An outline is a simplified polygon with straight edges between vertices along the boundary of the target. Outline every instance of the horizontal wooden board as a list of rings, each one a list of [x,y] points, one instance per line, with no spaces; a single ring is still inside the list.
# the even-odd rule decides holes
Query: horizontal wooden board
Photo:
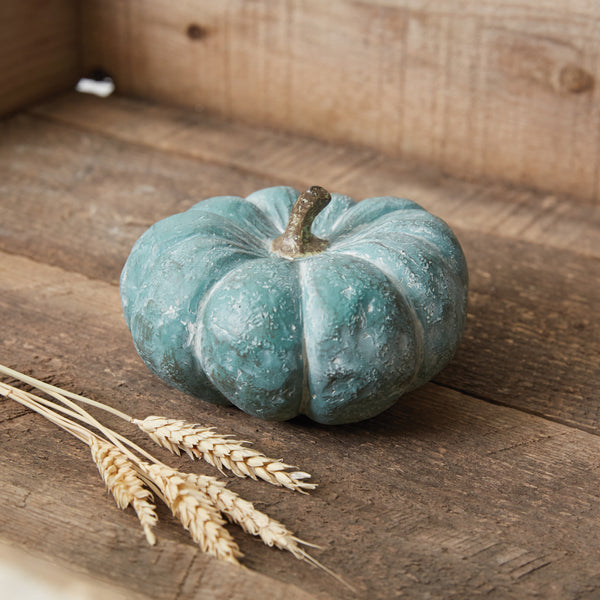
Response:
[[[259,448],[309,469],[320,486],[307,497],[251,481],[232,480],[230,486],[294,529],[299,535],[324,547],[314,554],[358,588],[358,594],[347,592],[333,579],[279,551],[269,549],[235,532],[252,572],[220,564],[203,556],[162,509],[158,547],[147,547],[134,515],[114,508],[83,445],[32,414],[14,415],[11,401],[0,400],[0,488],[3,510],[0,520],[0,539],[27,549],[34,548],[95,577],[151,598],[291,598],[390,598],[390,594],[418,598],[463,598],[485,593],[489,598],[518,599],[539,595],[551,599],[591,598],[600,588],[597,572],[600,505],[598,500],[600,443],[598,436],[430,384],[410,394],[384,415],[357,425],[329,428],[298,419],[289,423],[267,423],[248,417],[236,409],[211,406],[170,390],[147,372],[133,351],[121,316],[116,286],[15,255],[0,253],[0,317],[3,323],[0,356],[15,367],[141,416],[155,412],[199,421],[242,438],[254,440]],[[210,467],[177,460],[172,463],[210,474]]]
[[[221,153],[206,150],[205,161],[191,156],[191,138],[204,139],[202,125],[191,125],[182,131],[175,119],[160,119],[164,109],[150,107],[146,120],[108,118],[103,106],[113,118],[120,113],[109,110],[115,103],[98,101],[94,120],[98,124],[113,122],[113,127],[83,130],[22,115],[6,124],[4,152],[6,171],[2,176],[6,204],[0,248],[117,284],[124,260],[137,237],[156,220],[185,209],[203,197],[218,194],[245,194],[265,186],[282,183],[273,172],[255,174],[249,161],[233,158],[233,166],[226,165],[225,156],[253,156],[252,165],[268,164],[277,151],[259,129],[255,133],[258,143],[252,148],[248,129],[243,149],[236,149],[237,129],[228,137],[222,125],[215,128],[210,148],[221,148]],[[593,318],[594,308],[600,304],[600,248],[593,221],[581,222],[580,237],[588,235],[590,252],[566,250],[560,240],[561,215],[567,223],[572,212],[569,203],[558,204],[547,231],[535,226],[535,204],[522,208],[520,191],[489,194],[500,211],[494,228],[487,229],[484,208],[475,219],[467,221],[468,211],[452,210],[463,202],[476,202],[477,194],[471,187],[445,178],[438,180],[414,173],[407,176],[414,198],[434,203],[457,231],[466,253],[471,276],[469,317],[465,337],[454,362],[436,379],[440,383],[488,400],[503,403],[593,431],[600,431],[600,406],[595,398],[599,384],[600,324]],[[341,191],[354,193],[357,180],[364,185],[369,172],[367,164],[354,173],[357,156],[329,147],[319,150],[316,144],[311,159],[299,160],[301,177],[296,183],[304,186],[314,182],[304,178],[331,149],[329,168],[339,182],[349,182]],[[292,166],[302,142],[290,137],[288,160]],[[405,180],[402,172],[393,180],[391,169],[388,174],[392,189],[400,189]],[[171,140],[160,150],[148,141],[152,124],[156,140]],[[114,123],[121,123],[120,131],[128,131],[128,142],[114,138]],[[516,234],[520,230],[531,231],[531,241],[521,241]],[[138,103],[118,104],[121,110],[126,106],[136,115]],[[588,214],[597,216],[598,208],[587,207]],[[502,220],[512,220],[512,224],[503,231]],[[131,143],[136,130],[142,143]],[[560,247],[547,245],[549,239]]]
[[[82,73],[80,34],[80,14],[79,3],[75,0],[4,0],[0,5],[0,72],[2,79],[0,90],[0,116],[19,109],[41,99],[74,86]]]
[[[458,180],[445,175],[438,170],[410,161],[398,161],[376,152],[320,142],[311,139],[230,122],[202,113],[195,113],[114,96],[106,99],[71,92],[37,106],[32,113],[87,131],[95,132],[138,145],[142,145],[169,153],[231,168],[262,177],[265,182],[274,182],[301,187],[317,183],[333,191],[349,194],[357,199],[388,195],[411,198],[447,221],[452,226],[569,250],[576,253],[600,257],[600,207],[576,204],[570,196],[537,193],[524,189],[507,187],[496,183],[480,184]],[[227,189],[219,190],[198,177],[198,184],[185,181],[196,198],[205,198],[214,193],[230,193],[238,185],[239,174],[227,179]]]
[[[185,0],[174,6],[164,0],[137,1],[95,0],[83,4],[84,58],[87,69],[101,67],[113,76],[118,90],[126,94],[197,109],[204,108],[223,116],[340,142],[382,150],[394,156],[415,158],[468,178],[492,178],[572,195],[592,203],[600,197],[599,156],[600,107],[596,80],[600,74],[600,5],[584,0],[537,3],[532,0],[505,3],[489,0],[446,0],[428,4],[414,0],[288,0],[225,1]]]

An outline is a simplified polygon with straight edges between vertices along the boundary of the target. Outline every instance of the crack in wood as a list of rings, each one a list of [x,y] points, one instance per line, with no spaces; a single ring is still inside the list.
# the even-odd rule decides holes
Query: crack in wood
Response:
[[[0,419],[0,425],[2,425],[7,424],[20,418],[26,415],[29,415],[34,414],[33,412],[26,410],[23,411],[18,413],[2,419]]]
[[[530,439],[519,441],[502,448],[492,450],[486,453],[486,456],[494,456],[514,449],[523,447],[528,446],[552,439],[562,437],[566,435],[569,435],[570,431],[564,431],[564,432],[549,434],[551,435],[544,435]]]
[[[199,552],[197,549],[196,549],[191,558],[179,582],[178,582],[176,591],[173,600],[179,600],[182,596],[184,592],[185,585],[191,572]]]
[[[590,427],[551,415],[520,406],[518,407],[501,400],[492,398],[478,394],[472,392],[464,389],[459,386],[454,386],[446,383],[442,383],[433,378],[432,383],[440,387],[458,392],[474,399],[482,401],[486,403],[517,411],[573,429],[581,431],[599,437],[600,433],[597,429]]]

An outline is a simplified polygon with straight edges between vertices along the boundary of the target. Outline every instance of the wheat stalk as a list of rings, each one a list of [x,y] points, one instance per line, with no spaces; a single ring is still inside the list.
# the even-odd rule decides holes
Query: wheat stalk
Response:
[[[226,484],[213,477],[183,473],[165,465],[124,436],[105,426],[72,400],[77,400],[109,412],[139,427],[160,445],[179,455],[183,449],[192,458],[201,457],[220,470],[227,468],[240,477],[250,477],[302,492],[317,486],[304,480],[311,476],[301,471],[289,471],[292,467],[245,446],[245,442],[218,435],[213,428],[205,428],[182,421],[153,416],[139,420],[104,404],[45,383],[0,365],[0,372],[34,386],[61,403],[57,403],[0,382],[0,394],[12,399],[35,411],[87,444],[100,473],[120,508],[134,507],[149,543],[154,544],[156,539],[152,530],[157,521],[150,489],[163,500],[204,551],[222,560],[236,564],[242,553],[224,525],[222,514],[250,534],[259,536],[265,544],[289,551],[297,558],[310,562],[352,589],[350,585],[306,552],[301,545],[317,547],[298,538],[282,524],[256,509],[252,504],[226,488]],[[96,428],[106,439],[91,431],[88,427]],[[142,461],[138,455],[145,457],[150,463]]]
[[[212,427],[204,427],[181,420],[169,419],[159,416],[149,416],[144,419],[137,419],[119,410],[88,398],[45,383],[0,364],[0,372],[34,386],[83,414],[87,423],[102,428],[101,424],[94,420],[87,412],[70,402],[67,397],[109,412],[130,423],[134,423],[159,445],[178,455],[183,451],[192,459],[202,458],[223,473],[223,469],[228,469],[239,477],[249,477],[266,481],[274,485],[305,493],[316,488],[316,484],[307,482],[311,475],[276,459],[269,458],[262,453],[246,446],[248,442],[235,440],[230,436],[217,434]],[[120,437],[113,431],[109,435]],[[128,440],[121,437],[121,440],[128,444]]]
[[[305,551],[301,546],[319,547],[298,538],[280,522],[255,508],[253,504],[227,488],[225,483],[213,477],[202,475],[195,475],[191,474],[188,479],[195,484],[197,489],[201,490],[211,499],[214,504],[229,520],[238,525],[246,532],[252,535],[260,537],[264,544],[270,547],[275,547],[292,553],[297,559],[304,560],[321,569],[336,579],[351,590],[356,591],[351,585],[338,575],[326,567]]]
[[[312,545],[299,539],[282,524],[255,508],[253,504],[227,488],[225,483],[213,477],[202,475],[193,475],[195,486],[206,494],[228,519],[239,525],[248,533],[260,537],[267,546],[275,546],[281,549],[289,551],[297,557],[301,558],[301,550],[299,544]]]
[[[40,414],[87,444],[90,448],[93,459],[102,477],[113,495],[118,506],[123,509],[130,505],[133,507],[142,525],[147,540],[152,546],[157,542],[151,528],[156,524],[157,518],[151,503],[152,495],[148,490],[143,487],[143,482],[139,478],[133,464],[122,451],[113,444],[101,439],[84,426],[79,425],[70,419],[66,418],[55,412],[57,410],[75,418],[83,419],[87,422],[93,422],[91,416],[87,419],[77,412],[58,406],[53,403],[28,392],[13,387],[0,382],[0,394],[14,400]]]
[[[161,464],[140,463],[141,468],[159,489],[173,514],[191,534],[193,539],[198,543],[203,551],[215,557],[239,565],[237,558],[242,556],[240,549],[230,534],[224,526],[225,522],[222,518],[220,512],[213,504],[208,496],[195,486],[194,477]]]
[[[102,477],[120,509],[124,509],[131,505],[135,511],[142,526],[148,543],[153,546],[156,542],[156,538],[152,530],[158,519],[155,512],[155,507],[152,503],[153,496],[150,491],[146,489],[136,470],[134,465],[125,454],[114,445],[92,435],[90,446],[92,457]]]
[[[225,467],[239,477],[259,478],[272,484],[301,492],[314,489],[317,485],[303,481],[311,476],[303,471],[287,471],[295,468],[276,459],[269,458],[260,452],[245,446],[247,442],[230,439],[230,437],[217,434],[213,428],[207,428],[181,420],[169,419],[158,416],[150,416],[142,420],[133,418],[133,423],[146,433],[159,445],[178,455],[183,451],[192,459],[202,458],[222,472]]]

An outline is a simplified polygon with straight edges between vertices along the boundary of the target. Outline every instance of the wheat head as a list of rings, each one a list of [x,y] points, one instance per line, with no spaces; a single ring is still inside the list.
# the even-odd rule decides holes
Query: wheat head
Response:
[[[225,522],[222,517],[220,512],[205,493],[195,485],[194,476],[186,473],[181,472],[161,464],[150,465],[146,463],[141,463],[142,469],[160,490],[167,505],[175,516],[190,533],[195,542],[199,544],[203,551],[215,557],[235,564],[239,564],[237,560],[242,554],[233,538],[224,526]]]
[[[90,440],[90,446],[92,457],[102,477],[120,509],[124,509],[131,505],[135,511],[142,526],[148,543],[153,545],[157,542],[152,529],[158,520],[155,511],[155,507],[152,503],[153,497],[151,493],[145,486],[130,460],[114,445],[93,435]]]
[[[219,510],[231,521],[241,526],[243,530],[250,534],[258,536],[268,546],[273,546],[291,553],[297,558],[307,562],[327,573],[354,592],[356,592],[355,588],[337,574],[328,568],[305,551],[301,546],[319,547],[298,538],[281,523],[256,509],[253,504],[227,488],[225,483],[213,477],[201,475],[190,475],[188,480],[205,493]]]
[[[259,478],[277,486],[283,486],[292,490],[303,492],[314,489],[317,485],[305,481],[311,474],[295,470],[290,471],[293,467],[278,460],[269,458],[260,452],[245,446],[247,442],[230,439],[230,437],[217,434],[213,428],[206,428],[181,420],[169,419],[158,416],[150,416],[142,420],[134,419],[133,422],[153,439],[156,443],[178,455],[184,450],[192,459],[201,458],[221,471],[228,469],[239,477]]]
[[[298,558],[305,558],[303,550],[300,548],[300,544],[311,545],[299,539],[281,523],[255,508],[253,504],[227,488],[225,482],[209,476],[195,474],[190,476],[194,481],[195,485],[207,495],[218,509],[231,521],[241,526],[243,530],[252,535],[259,536],[267,546],[274,546],[292,553]]]

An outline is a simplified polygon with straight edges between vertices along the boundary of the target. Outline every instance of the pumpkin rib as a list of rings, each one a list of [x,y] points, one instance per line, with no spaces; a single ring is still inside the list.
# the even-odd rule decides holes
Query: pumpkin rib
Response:
[[[269,240],[279,235],[279,231],[271,221],[267,219],[263,210],[245,198],[238,196],[218,196],[197,203],[186,211],[193,214],[210,214],[218,217],[222,217],[246,231],[250,228],[255,231],[255,238]],[[255,214],[246,214],[249,207]],[[242,219],[242,223],[238,223],[238,219]]]
[[[392,232],[393,236],[398,235],[413,239],[419,244],[424,244],[429,250],[431,256],[445,264],[447,269],[458,274],[464,273],[465,277],[463,284],[468,283],[466,264],[463,251],[456,237],[449,226],[441,219],[423,209],[421,213],[416,212],[406,215],[407,219],[401,219],[400,225],[405,228]],[[383,229],[387,223],[383,218],[381,222],[375,221],[369,229],[369,235],[362,238],[370,241],[374,238],[370,237],[374,233],[376,238],[381,234],[385,242],[390,242],[390,232],[376,230]],[[439,238],[450,245],[452,252],[445,252],[440,245],[434,238]],[[414,227],[417,221],[424,228],[418,232],[406,231],[405,227]]]
[[[161,255],[158,260],[150,264],[143,265],[141,268],[141,274],[136,278],[139,280],[146,280],[149,274],[155,272],[159,263],[163,266],[168,264],[182,247],[196,239],[194,232],[190,232],[190,234],[174,243],[168,254]],[[257,255],[248,249],[238,245],[232,244],[229,240],[219,237],[213,237],[210,242],[220,241],[224,247],[232,247],[237,255],[247,255],[236,266],[246,263],[248,261],[264,258],[268,258],[268,255],[263,256]],[[205,296],[219,280],[217,278],[210,287],[202,292],[196,292],[189,300],[186,306],[187,312],[192,312],[199,304],[201,300],[196,297],[201,296]],[[135,301],[138,305],[141,301],[146,300],[147,294],[154,291],[151,287],[143,286],[138,288],[139,290]],[[123,273],[128,273],[124,278],[122,274],[123,283],[129,276],[129,272],[124,269]],[[125,318],[128,320],[128,313]]]
[[[361,258],[373,264],[384,272],[387,276],[401,285],[405,295],[410,301],[423,332],[423,361],[416,375],[414,388],[427,381],[438,372],[441,366],[445,365],[454,353],[460,340],[466,317],[466,307],[461,311],[455,301],[456,294],[465,289],[466,284],[460,270],[455,269],[455,265],[461,261],[447,261],[437,245],[426,237],[398,232],[393,239],[372,238],[366,235],[361,236],[360,242],[349,243],[347,248],[332,248],[333,252]],[[385,252],[398,253],[402,251],[402,237],[412,242],[412,246],[420,252],[423,258],[438,266],[443,276],[442,281],[446,280],[446,293],[442,295],[436,295],[438,305],[441,298],[446,297],[448,301],[448,306],[453,307],[457,310],[457,317],[460,325],[455,331],[455,335],[448,338],[444,335],[444,343],[440,345],[436,360],[424,359],[433,356],[432,349],[436,347],[435,340],[440,338],[442,331],[435,324],[428,321],[423,309],[417,311],[413,297],[415,293],[407,283],[397,277],[387,266],[386,261],[376,262],[362,253],[359,246],[363,244],[370,246],[380,246]],[[427,297],[422,295],[427,291],[423,288],[419,293],[420,300]],[[408,257],[412,262],[416,259],[411,252]],[[437,319],[442,322],[442,327],[446,320],[441,318]],[[412,272],[411,267],[406,268]]]
[[[274,186],[274,187],[262,189],[247,196],[244,200],[255,206],[274,227],[282,235],[287,225],[291,210],[300,193],[294,188],[287,186]],[[283,202],[281,198],[285,194],[285,200],[286,208],[282,213],[279,209],[282,207]]]
[[[293,373],[300,373],[294,358],[301,343],[301,332],[298,321],[293,321],[289,332],[284,314],[299,296],[298,282],[289,276],[289,270],[294,268],[291,261],[278,261],[271,269],[272,257],[238,264],[216,282],[200,303],[196,315],[196,332],[193,342],[193,350],[206,376],[221,393],[230,398],[235,389],[235,398],[230,401],[247,413],[272,420],[287,420],[296,414],[301,401],[299,385]],[[278,293],[282,303],[275,311],[253,310],[251,304],[261,297],[273,299]],[[272,404],[266,409],[261,409],[260,405],[270,397]],[[270,337],[273,333],[286,335],[282,338]],[[287,348],[284,352],[281,347],[285,339]],[[282,281],[290,281],[290,286],[281,285]],[[285,380],[285,388],[280,382],[282,375]],[[241,331],[232,331],[231,324]],[[226,294],[226,303],[220,296]],[[295,368],[286,368],[295,363]]]
[[[418,365],[418,348],[417,330],[419,325],[406,298],[387,278],[381,270],[366,261],[360,261],[351,256],[334,256],[323,254],[301,261],[302,279],[301,285],[304,311],[310,315],[304,325],[309,372],[310,402],[304,413],[311,419],[324,424],[348,423],[372,417],[391,406],[412,382]]]
[[[424,339],[425,331],[414,305],[411,295],[407,290],[403,283],[379,264],[363,256],[347,252],[343,252],[344,255],[350,257],[354,260],[365,263],[375,268],[382,273],[402,298],[403,298],[410,309],[415,327],[415,335],[417,355],[416,366],[410,384],[407,388],[409,389],[417,378],[424,360],[424,348],[425,344]]]
[[[357,203],[351,197],[342,194],[332,193],[330,202],[319,215],[315,219],[312,229],[313,234],[326,239],[331,242],[336,236],[335,229],[340,220],[350,211],[353,210]],[[333,218],[335,219],[332,223],[328,222]]]
[[[186,355],[185,348],[190,346],[197,329],[194,314],[202,299],[223,276],[232,269],[229,259],[238,266],[252,260],[268,258],[268,253],[264,246],[250,243],[247,248],[241,245],[243,232],[240,226],[218,214],[210,213],[210,225],[224,231],[224,235],[209,237],[198,235],[198,220],[209,226],[205,219],[208,214],[196,215],[201,218],[185,220],[187,211],[176,216],[175,228],[172,223],[159,222],[138,241],[142,250],[144,245],[167,244],[167,250],[154,257],[151,261],[136,260],[141,254],[132,252],[124,269],[121,282],[122,290],[135,288],[136,293],[122,292],[124,297],[130,296],[132,306],[124,306],[125,319],[133,335],[136,348],[152,372],[162,377],[174,387],[220,404],[231,404],[204,374],[196,357],[188,352],[185,364],[179,355]],[[218,265],[212,266],[220,273],[206,289],[194,288],[183,304],[181,297],[182,291],[178,285],[176,290],[160,273],[172,272],[181,259],[185,259],[191,273],[209,260],[216,261]],[[161,336],[152,319],[145,315],[162,313],[161,320],[172,301],[176,308],[176,313],[169,321],[170,335],[175,336],[168,349],[158,341]],[[160,299],[161,307],[148,311],[153,296]],[[203,394],[199,389],[198,378],[204,386],[211,386]],[[234,239],[227,239],[226,229],[232,232]],[[218,258],[213,254],[220,246],[221,250]],[[157,288],[164,291],[157,294]],[[193,369],[194,377],[189,376]]]
[[[208,217],[213,219],[226,230],[230,229],[235,236],[235,239],[222,235],[207,235],[212,241],[233,246],[246,253],[252,253],[252,250],[256,250],[256,257],[268,256],[268,250],[265,243],[257,236],[249,232],[233,220],[217,213],[206,211],[201,211],[194,207],[192,207],[186,211],[161,220],[155,224],[141,236],[133,250],[140,251],[144,245],[157,243],[168,244],[171,250],[175,251],[182,244],[189,243],[190,239],[196,238],[206,233],[201,229],[207,225],[202,219]],[[174,223],[180,226],[174,228]],[[182,223],[177,223],[180,219]]]
[[[355,202],[353,206],[347,208],[342,212],[337,220],[332,224],[330,242],[337,238],[356,234],[357,231],[372,227],[376,221],[385,217],[389,218],[391,214],[401,211],[416,210],[426,212],[424,208],[412,201],[404,199],[392,197],[375,197],[359,202]],[[383,212],[374,218],[370,211],[375,211],[382,210]],[[340,222],[344,228],[342,231],[337,231],[340,226]],[[343,220],[348,222],[344,225]]]
[[[424,245],[430,253],[428,256],[443,263],[448,271],[460,277],[462,270],[466,275],[466,268],[457,268],[462,265],[456,264],[456,257],[446,255],[436,243],[421,235],[412,234],[404,231],[397,231],[394,236],[406,238],[413,240],[419,245]],[[343,241],[332,245],[327,249],[331,252],[348,254],[346,247],[352,248],[357,242],[378,243],[385,246],[389,246],[390,237],[386,237],[384,241],[378,240],[377,231],[372,231],[376,226],[378,220],[374,222],[372,227],[368,225],[365,230],[360,232],[360,236],[354,237],[352,231],[343,236]],[[455,237],[457,248],[463,254]],[[381,220],[384,221],[383,217],[389,217],[389,214],[382,216]],[[466,283],[460,278],[462,284]],[[425,213],[431,217],[430,213]],[[371,237],[372,233],[376,234]]]

